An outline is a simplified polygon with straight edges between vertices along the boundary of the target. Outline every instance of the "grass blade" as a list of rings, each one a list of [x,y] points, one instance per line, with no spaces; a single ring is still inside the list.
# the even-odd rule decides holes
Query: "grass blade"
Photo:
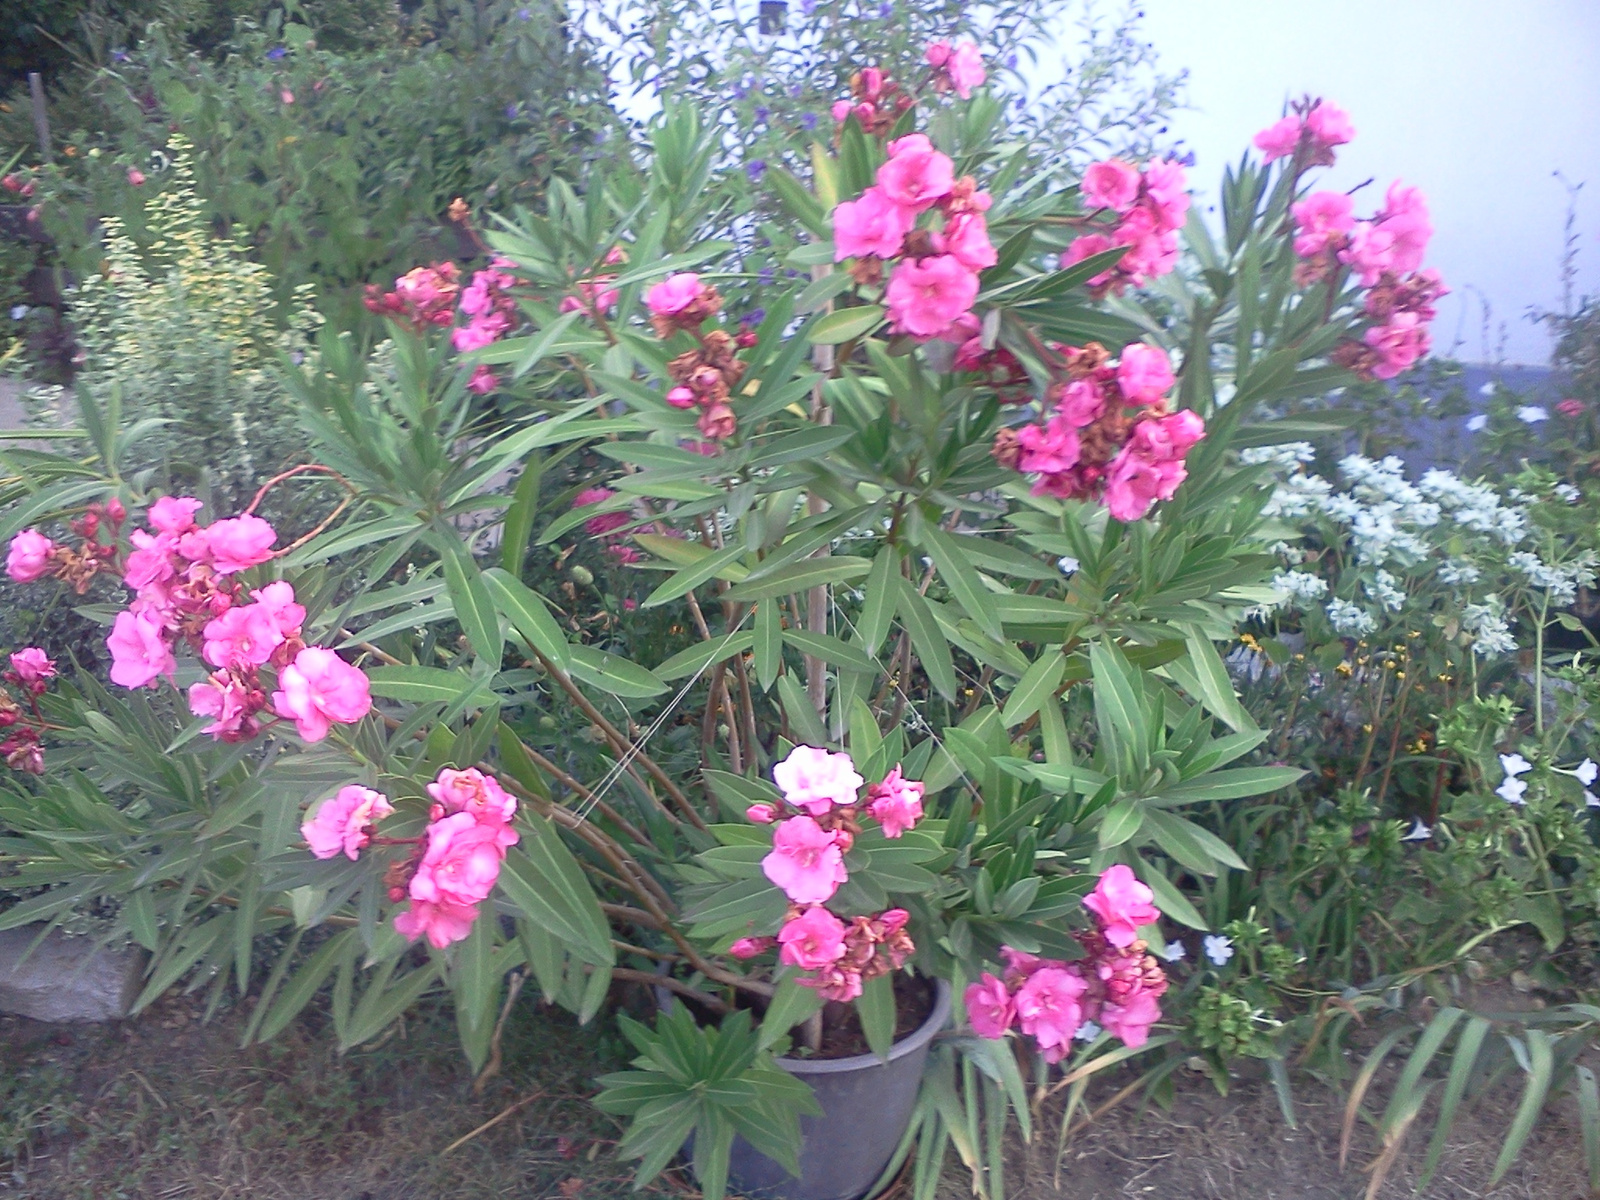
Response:
[[[1516,1114],[1490,1179],[1491,1186],[1499,1182],[1519,1154],[1541,1113],[1553,1078],[1554,1070],[1552,1039],[1543,1030],[1531,1029],[1526,1034],[1530,1063],[1527,1082]]]
[[[1352,1090],[1347,1102],[1341,1129],[1339,1159],[1340,1170],[1344,1168],[1347,1162],[1351,1138],[1361,1102],[1383,1062],[1398,1042],[1412,1030],[1405,1028],[1392,1031],[1382,1039],[1365,1061],[1352,1085]]]
[[[1475,1067],[1484,1041],[1492,1025],[1486,1018],[1474,1016],[1469,1019],[1454,1050],[1452,1065],[1441,1101],[1434,1133],[1417,1187],[1419,1192],[1427,1185],[1437,1168],[1457,1111]]]

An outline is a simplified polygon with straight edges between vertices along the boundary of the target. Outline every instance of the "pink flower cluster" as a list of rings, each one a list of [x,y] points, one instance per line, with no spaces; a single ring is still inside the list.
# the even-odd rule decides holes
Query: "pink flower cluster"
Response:
[[[55,664],[40,647],[25,647],[10,654],[10,667],[3,675],[4,682],[18,688],[26,698],[29,710],[24,710],[7,690],[0,688],[0,727],[8,731],[0,747],[0,755],[12,769],[38,775],[44,772],[42,733],[46,723],[36,700],[48,690],[50,680],[57,675]]]
[[[371,312],[407,323],[419,333],[429,327],[449,327],[455,324],[457,312],[467,321],[451,330],[451,343],[456,352],[465,353],[488,347],[507,333],[514,323],[515,301],[510,291],[517,281],[507,270],[515,265],[508,259],[496,257],[487,268],[475,271],[469,284],[462,286],[456,263],[446,261],[415,268],[396,280],[394,291],[384,292],[375,285],[367,285],[364,304]],[[487,366],[479,364],[466,385],[478,395],[496,389],[500,381]]]
[[[145,687],[176,675],[176,644],[186,642],[213,670],[206,680],[191,686],[188,698],[193,714],[213,718],[203,731],[220,740],[245,741],[262,728],[257,716],[270,706],[278,717],[292,720],[305,741],[323,740],[334,723],[356,723],[371,709],[367,677],[328,648],[305,645],[300,633],[305,614],[289,582],[277,581],[249,591],[233,576],[273,559],[277,534],[269,523],[249,513],[200,526],[194,519],[203,503],[192,497],[162,497],[147,510],[147,528],[131,531],[131,550],[118,566],[116,548],[95,542],[102,510],[116,529],[125,514],[115,501],[73,523],[89,539],[81,552],[57,546],[32,529],[17,535],[8,551],[8,571],[14,579],[29,581],[51,572],[84,582],[101,567],[120,569],[124,584],[135,591],[135,599],[116,616],[106,643],[112,655],[111,681],[128,688]],[[266,666],[276,670],[277,691],[270,693],[259,672]]]
[[[953,160],[933,147],[926,134],[911,134],[888,143],[889,159],[877,170],[877,182],[856,199],[840,203],[833,212],[835,261],[857,260],[850,269],[859,283],[877,283],[882,277],[882,262],[897,259],[884,294],[892,330],[923,340],[939,336],[963,344],[977,331],[970,311],[979,291],[979,273],[997,262],[984,217],[993,200],[970,176],[955,178]],[[917,227],[924,213],[937,213],[937,227]]]
[[[1428,326],[1435,316],[1434,302],[1447,292],[1437,271],[1421,268],[1425,252],[1433,231],[1426,201],[1420,190],[1396,181],[1389,186],[1382,209],[1369,220],[1357,220],[1351,195],[1327,190],[1310,193],[1290,207],[1295,227],[1294,250],[1301,259],[1295,278],[1303,286],[1334,275],[1343,266],[1366,292],[1363,309],[1372,322],[1359,342],[1349,341],[1334,349],[1333,359],[1365,378],[1392,379],[1426,356],[1432,344]]]
[[[1040,424],[1000,430],[991,453],[1003,465],[1036,476],[1033,494],[1075,499],[1101,497],[1112,516],[1121,521],[1141,520],[1158,500],[1170,500],[1186,476],[1185,457],[1204,436],[1204,422],[1192,410],[1168,411],[1165,398],[1175,382],[1166,351],[1141,343],[1128,344],[1114,365],[1102,346],[1092,342],[1083,348],[1057,347],[1066,361],[1065,378],[1051,386],[1046,396],[1055,401],[1055,412]]]
[[[454,323],[454,308],[461,291],[458,268],[455,263],[446,261],[415,268],[397,279],[393,291],[384,292],[375,285],[367,285],[363,302],[367,309],[379,315],[408,322],[418,333],[429,326],[446,327]]]
[[[1160,918],[1149,889],[1138,881],[1127,866],[1119,864],[1108,869],[1083,904],[1095,917],[1099,929],[1076,935],[1087,956],[1072,962],[1043,959],[1006,946],[1001,949],[1007,965],[1002,978],[986,972],[964,991],[964,999],[972,1029],[981,1037],[999,1039],[1014,1027],[1033,1039],[1047,1063],[1058,1062],[1069,1053],[1072,1041],[1087,1022],[1096,1022],[1131,1048],[1146,1044],[1151,1026],[1160,1018],[1159,999],[1169,985],[1161,966],[1137,937],[1135,930]]]
[[[763,873],[793,902],[777,938],[740,938],[729,950],[737,957],[749,959],[778,945],[780,962],[813,973],[801,982],[829,1000],[850,1000],[861,994],[862,982],[902,967],[915,948],[905,929],[910,914],[896,908],[873,917],[858,916],[846,922],[823,907],[849,877],[842,859],[861,830],[858,820],[862,809],[878,823],[885,837],[898,838],[922,819],[923,783],[905,779],[899,766],[860,795],[864,782],[849,755],[800,745],[774,767],[773,778],[783,796],[783,809],[769,804],[753,804],[745,815],[756,824],[773,824],[773,850],[762,860]]]
[[[411,942],[424,935],[436,949],[466,938],[478,913],[478,904],[489,896],[495,885],[508,848],[520,840],[512,824],[518,802],[505,792],[496,779],[475,769],[457,770],[445,768],[426,790],[435,802],[429,810],[429,823],[410,860],[393,864],[386,879],[394,902],[409,897],[409,907],[395,917],[395,928]]]
[[[832,105],[831,114],[837,125],[842,126],[853,115],[865,133],[876,136],[885,136],[906,110],[916,102],[877,67],[867,67],[854,74],[850,79],[851,100],[839,100]]]
[[[963,100],[970,98],[973,89],[982,85],[987,80],[981,52],[973,42],[963,42],[951,47],[948,43],[940,41],[929,44],[924,55],[932,70],[932,83],[937,92],[952,90]]]
[[[649,291],[646,298],[655,332],[665,340],[685,331],[693,336],[698,345],[667,362],[670,385],[664,399],[677,410],[698,411],[697,430],[710,442],[710,453],[716,453],[715,444],[734,436],[739,425],[732,404],[747,367],[737,351],[756,345],[757,334],[747,327],[732,335],[722,328],[703,329],[705,322],[720,312],[724,301],[715,288],[702,282],[697,274],[681,273],[670,276]],[[705,443],[689,447],[701,453],[707,453]]]
[[[584,522],[584,529],[591,536],[601,540],[609,556],[618,563],[626,565],[640,561],[642,556],[636,548],[627,544],[615,531],[630,524],[634,518],[626,511],[613,511],[595,514]],[[603,503],[613,498],[617,494],[605,487],[593,487],[581,491],[574,498],[572,507],[576,509]]]
[[[1347,113],[1328,102],[1309,97],[1292,105],[1292,112],[1254,136],[1253,144],[1262,151],[1266,164],[1281,158],[1292,157],[1296,171],[1312,166],[1331,166],[1335,162],[1334,147],[1349,143],[1356,133]]]
[[[1184,169],[1177,161],[1153,159],[1142,170],[1119,158],[1093,163],[1085,173],[1080,192],[1090,212],[1085,221],[1093,229],[1075,239],[1060,260],[1062,269],[1118,247],[1129,247],[1117,264],[1087,280],[1093,296],[1120,295],[1128,286],[1141,287],[1150,279],[1172,272],[1179,255],[1178,232],[1185,224],[1190,203]]]

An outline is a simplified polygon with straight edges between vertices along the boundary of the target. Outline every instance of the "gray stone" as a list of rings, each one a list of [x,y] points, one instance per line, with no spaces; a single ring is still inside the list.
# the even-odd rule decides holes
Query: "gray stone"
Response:
[[[28,953],[40,930],[36,926],[0,931],[0,1011],[47,1022],[107,1021],[124,1018],[140,990],[145,958],[144,952],[135,947],[97,949],[94,939],[50,932]]]

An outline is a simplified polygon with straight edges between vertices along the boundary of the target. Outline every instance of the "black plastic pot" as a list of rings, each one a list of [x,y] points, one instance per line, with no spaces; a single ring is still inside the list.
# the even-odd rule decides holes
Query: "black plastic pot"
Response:
[[[856,1200],[866,1194],[884,1170],[910,1123],[931,1041],[950,1019],[951,991],[947,981],[937,979],[934,1009],[922,1027],[893,1045],[887,1063],[870,1054],[837,1059],[778,1058],[777,1063],[810,1085],[823,1115],[801,1118],[800,1178],[793,1177],[780,1165],[737,1136],[731,1149],[729,1191],[757,1200]]]

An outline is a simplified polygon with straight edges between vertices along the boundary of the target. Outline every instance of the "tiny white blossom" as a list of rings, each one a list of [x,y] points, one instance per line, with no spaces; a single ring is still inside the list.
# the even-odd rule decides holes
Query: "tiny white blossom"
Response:
[[[1270,464],[1285,470],[1292,470],[1296,465],[1315,461],[1315,449],[1310,443],[1301,441],[1272,445],[1246,448],[1240,452],[1240,460],[1245,465]]]
[[[1581,491],[1572,485],[1564,483],[1559,483],[1552,488],[1556,496],[1569,504],[1576,504],[1582,497]]]
[[[1297,602],[1317,600],[1326,595],[1328,591],[1328,585],[1322,577],[1307,572],[1289,571],[1277,573],[1272,582],[1274,589],[1284,594],[1288,607],[1295,607]]]
[[[1481,657],[1510,652],[1517,648],[1497,601],[1487,604],[1468,604],[1462,611],[1462,624],[1464,629],[1474,637],[1473,651]]]
[[[1463,560],[1449,560],[1440,566],[1438,573],[1439,580],[1446,584],[1469,584],[1477,581],[1482,576],[1477,566]]]
[[[1527,424],[1534,424],[1549,420],[1549,413],[1544,407],[1535,405],[1520,406],[1516,411],[1517,418]]]
[[[1416,818],[1413,826],[1410,831],[1400,839],[1404,842],[1420,842],[1429,840],[1432,832],[1431,828],[1422,822],[1420,818]]]
[[[1222,935],[1207,934],[1203,940],[1206,957],[1216,966],[1225,965],[1234,955],[1232,939]]]
[[[1600,775],[1600,765],[1590,758],[1585,758],[1573,772],[1575,776],[1586,788],[1592,786]]]
[[[1360,636],[1373,632],[1377,627],[1377,622],[1372,616],[1359,606],[1349,601],[1341,599],[1333,599],[1327,606],[1327,615],[1336,632],[1348,636]]]
[[[1103,1028],[1093,1021],[1085,1021],[1073,1036],[1076,1041],[1091,1042],[1100,1036]]]
[[[1378,569],[1372,582],[1364,585],[1370,597],[1379,603],[1388,611],[1397,612],[1404,608],[1406,597],[1405,593],[1396,586],[1397,580],[1389,571]]]
[[[1186,956],[1186,950],[1182,942],[1175,940],[1168,942],[1164,950],[1160,953],[1160,957],[1169,962],[1175,962],[1183,960]]]
[[[1527,790],[1527,783],[1522,780],[1509,775],[1495,792],[1509,803],[1520,806],[1526,804],[1525,794]]]
[[[1600,808],[1600,796],[1596,796],[1592,791],[1585,789],[1584,794],[1586,807],[1593,808]]]
[[[1062,556],[1057,562],[1058,570],[1065,576],[1069,576],[1075,573],[1079,570],[1080,566],[1079,560],[1070,556]]]
[[[1505,774],[1510,777],[1514,777],[1525,774],[1532,770],[1533,764],[1518,753],[1498,755]]]
[[[10,310],[10,316],[13,321],[21,321],[27,316],[30,309],[26,304],[20,304],[13,306]]]
[[[1466,427],[1469,432],[1479,432],[1487,427],[1490,418],[1485,414],[1476,414],[1468,419],[1466,423]]]
[[[1496,383],[1490,380],[1480,387],[1479,394],[1485,396],[1490,396],[1496,393]]]

